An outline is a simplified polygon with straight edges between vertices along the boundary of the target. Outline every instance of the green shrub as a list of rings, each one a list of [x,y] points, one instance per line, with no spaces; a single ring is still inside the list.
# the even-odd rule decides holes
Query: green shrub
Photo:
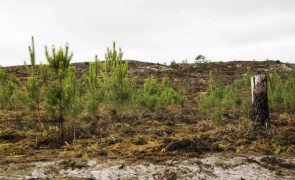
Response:
[[[10,75],[7,75],[2,68],[1,70],[0,68],[0,109],[5,110],[21,110],[23,107],[22,101],[23,93],[22,89],[20,88],[20,84],[15,75],[14,74]]]
[[[225,85],[220,77],[217,76],[210,72],[209,71],[208,90],[206,93],[199,93],[196,99],[198,105],[197,109],[198,109],[197,117],[204,119],[212,119],[219,120],[223,114],[230,114],[235,115],[235,117],[243,116],[245,117],[249,117],[251,104],[251,84],[250,77],[254,74],[250,68],[247,68],[247,72],[242,79],[234,81],[234,83],[229,85]],[[295,103],[294,93],[295,91],[295,78],[294,71],[287,80],[283,81],[278,73],[268,74],[268,92],[269,106],[271,111],[275,111],[290,110],[294,111]]]
[[[198,55],[195,59],[195,63],[199,65],[202,69],[207,70],[208,70],[208,65],[209,67],[210,60],[206,59],[207,58],[203,55]]]
[[[170,67],[177,70],[179,68],[179,64],[174,60],[173,59],[170,63]]]
[[[285,91],[284,84],[279,74],[277,73],[273,73],[275,74],[269,74],[268,77],[268,88],[269,86],[268,97],[270,110],[274,111],[275,110],[280,110],[284,109],[284,97]]]
[[[0,107],[2,110],[5,109],[6,100],[5,95],[6,91],[5,93],[5,81],[6,75],[3,69],[1,67],[0,72]]]
[[[285,84],[285,90],[284,103],[287,110],[289,109],[293,111],[291,112],[295,112],[295,68],[294,68],[290,76],[287,80]]]
[[[270,74],[268,74],[268,95],[270,110],[273,111],[291,110],[293,113],[295,110],[295,98],[294,94],[295,90],[295,70],[293,70],[288,78],[287,78],[284,82],[278,73]]]
[[[208,91],[205,93],[199,93],[196,98],[197,104],[197,110],[198,108],[197,116],[202,119],[207,119],[220,120],[223,114],[231,114],[236,116],[234,117],[244,116],[248,116],[250,109],[250,101],[251,97],[250,88],[250,79],[251,73],[248,68],[246,75],[240,80],[235,81],[232,85],[225,85],[221,76],[217,76],[210,71],[208,78]]]
[[[167,105],[172,104],[183,104],[185,100],[185,90],[182,88],[178,91],[175,90],[172,85],[169,81],[167,77],[162,78],[162,80],[161,84],[157,83],[156,79],[152,76],[150,78],[146,79],[142,90],[141,89],[139,93],[140,99],[139,97],[140,104],[144,107],[145,107],[152,111],[160,110],[161,109]]]

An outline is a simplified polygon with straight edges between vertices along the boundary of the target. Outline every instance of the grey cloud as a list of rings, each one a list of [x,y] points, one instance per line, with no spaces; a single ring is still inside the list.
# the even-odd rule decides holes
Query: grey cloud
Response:
[[[246,59],[264,59],[269,58],[280,59],[291,62],[295,62],[295,18],[295,1],[291,0],[205,0],[112,0],[62,0],[28,0],[24,1],[10,0],[2,0],[0,4],[0,46],[1,50],[0,57],[0,64],[5,65],[22,64],[28,57],[27,47],[30,43],[30,35],[35,36],[39,60],[44,62],[44,45],[64,45],[67,41],[74,52],[74,61],[80,61],[91,60],[96,53],[102,58],[106,48],[114,39],[125,52],[125,58],[153,61],[165,62],[175,59],[179,60],[184,59],[192,60],[197,54],[201,53],[212,59],[221,60]]]

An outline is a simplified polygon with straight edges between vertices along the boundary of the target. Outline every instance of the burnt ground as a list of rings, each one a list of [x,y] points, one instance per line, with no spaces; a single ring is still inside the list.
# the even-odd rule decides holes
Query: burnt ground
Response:
[[[167,75],[176,87],[181,85],[186,88],[188,100],[183,107],[179,106],[170,106],[158,113],[144,112],[135,112],[123,114],[119,121],[113,120],[110,113],[106,111],[101,112],[100,117],[101,131],[98,136],[89,137],[81,135],[75,144],[69,142],[62,147],[57,147],[51,143],[54,139],[54,128],[45,132],[41,139],[39,147],[35,148],[35,136],[32,130],[26,129],[25,123],[29,120],[21,111],[0,111],[0,170],[0,178],[14,171],[19,171],[18,166],[26,165],[35,167],[34,162],[50,162],[60,160],[79,159],[90,160],[94,157],[102,162],[123,160],[132,164],[139,162],[146,162],[156,164],[163,163],[173,159],[177,161],[189,158],[196,158],[211,153],[241,154],[249,157],[254,155],[260,157],[267,155],[283,160],[268,159],[251,161],[251,164],[257,164],[272,172],[278,170],[283,172],[281,177],[288,176],[292,177],[289,172],[293,171],[294,165],[293,160],[286,165],[285,159],[295,157],[295,115],[290,112],[271,112],[271,125],[269,129],[260,130],[254,129],[247,117],[242,117],[225,122],[221,121],[201,120],[195,118],[197,111],[194,99],[198,92],[203,92],[207,90],[208,73],[210,69],[224,78],[226,83],[231,84],[233,80],[241,78],[246,72],[249,66],[255,73],[272,72],[279,72],[283,78],[287,77],[294,65],[281,63],[276,61],[266,61],[262,62],[252,61],[212,62],[205,66],[200,64],[182,64],[176,69],[164,65],[134,61],[129,61],[130,68],[129,74],[134,76],[139,85],[143,85],[144,79],[152,75],[159,79]],[[15,73],[21,84],[25,83],[29,72],[22,66],[4,68],[7,73]],[[80,77],[88,71],[88,63],[74,64],[80,73]],[[44,123],[48,121],[43,113]],[[65,166],[75,166],[75,163]],[[7,166],[12,168],[3,169]],[[265,164],[270,164],[267,168]]]

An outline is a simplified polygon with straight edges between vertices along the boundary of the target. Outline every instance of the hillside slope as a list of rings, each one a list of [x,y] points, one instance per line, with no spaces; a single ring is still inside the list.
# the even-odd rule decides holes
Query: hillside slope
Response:
[[[168,106],[161,112],[151,112],[147,111],[122,114],[119,120],[114,120],[111,113],[106,110],[100,113],[99,120],[100,131],[94,136],[82,131],[74,145],[68,141],[62,148],[53,143],[52,139],[57,138],[51,134],[55,132],[54,127],[44,114],[44,107],[42,117],[44,121],[51,129],[46,130],[40,141],[39,146],[35,148],[34,132],[25,126],[25,122],[30,120],[20,111],[0,111],[0,167],[11,163],[20,164],[37,161],[48,161],[61,158],[78,158],[87,159],[94,157],[106,160],[111,159],[124,159],[132,161],[141,160],[155,163],[185,157],[196,157],[204,153],[214,152],[248,154],[266,154],[288,156],[294,157],[295,151],[295,115],[291,112],[271,112],[271,127],[265,130],[253,129],[251,123],[247,117],[242,117],[216,121],[196,118],[197,111],[195,98],[199,92],[207,92],[208,82],[208,73],[211,71],[223,78],[226,84],[232,84],[233,80],[241,79],[249,68],[255,73],[276,72],[280,74],[283,79],[287,78],[294,65],[271,61],[258,62],[250,61],[214,62],[207,64],[180,64],[174,68],[165,65],[135,61],[129,61],[129,75],[135,78],[138,86],[142,85],[145,79],[152,75],[158,79],[165,76],[169,78],[176,88],[182,86],[187,90],[187,102],[182,106]],[[5,72],[9,74],[15,73],[20,82],[24,87],[28,74],[27,70],[24,66],[4,67]],[[76,68],[81,79],[88,70],[88,63],[73,64]],[[0,172],[0,178],[2,173],[12,172],[14,167]],[[291,164],[284,170],[294,169],[295,165]],[[90,125],[85,114],[85,126]],[[73,163],[68,166],[80,166]],[[277,166],[285,166],[281,164]]]

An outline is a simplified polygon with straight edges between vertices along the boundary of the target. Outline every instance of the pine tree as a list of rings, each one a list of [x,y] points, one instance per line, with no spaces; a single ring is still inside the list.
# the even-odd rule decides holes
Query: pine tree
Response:
[[[139,93],[140,103],[143,106],[147,108],[152,111],[155,111],[159,100],[160,95],[161,97],[161,92],[160,87],[156,80],[152,75],[150,78],[148,78],[145,80],[142,92]]]
[[[155,111],[160,110],[166,106],[168,105],[175,104],[179,104],[183,105],[183,104],[185,100],[185,91],[183,88],[179,88],[179,91],[176,91],[172,85],[169,81],[167,77],[163,77],[161,83],[158,83],[155,78],[152,75],[151,77],[145,80],[143,88],[139,94],[140,100],[139,100],[141,105],[147,108],[151,111]]]
[[[99,87],[99,70],[100,64],[98,60],[97,56],[95,56],[95,62],[89,64],[89,73],[85,78],[86,83],[87,87],[87,105],[88,113],[91,114],[93,121],[95,123],[96,131],[98,127],[98,125],[97,118],[99,109],[99,105],[102,100],[102,93]]]
[[[275,74],[269,74],[268,77],[268,85],[269,89],[268,93],[269,105],[271,110],[280,110],[284,109],[284,97],[286,89],[285,90],[284,84],[279,74],[277,73],[273,73]]]
[[[285,105],[288,111],[289,109],[293,112],[295,112],[295,94],[294,96],[295,90],[295,68],[294,68],[291,73],[290,77],[286,80],[285,87],[285,94],[284,99]]]
[[[85,80],[87,89],[87,108],[88,114],[90,114],[95,125],[95,128],[97,131],[98,127],[98,120],[99,108],[100,104],[103,100],[103,94],[101,85],[102,85],[99,80],[100,72],[101,65],[99,60],[98,60],[97,56],[95,56],[95,60],[94,62],[89,64],[89,70],[88,75],[85,76]]]
[[[38,133],[40,126],[41,128],[40,113],[40,86],[37,80],[36,75],[35,53],[34,40],[34,39],[32,36],[32,45],[31,47],[29,46],[30,59],[31,63],[30,77],[28,79],[26,87],[26,95],[27,99],[26,103],[28,110],[33,111],[35,116],[36,114],[37,116],[37,123],[35,124],[36,142],[36,146],[38,143]]]
[[[22,103],[20,103],[22,99],[22,92],[20,89],[20,83],[17,79],[15,75],[16,74],[12,74],[8,76],[4,79],[5,84],[4,82],[3,85],[4,92],[3,101],[3,109],[8,110],[21,110],[22,108]]]
[[[44,77],[48,76],[51,81],[52,81],[50,85],[47,86],[47,91],[46,102],[45,104],[47,112],[49,113],[51,117],[58,120],[60,133],[60,140],[62,144],[64,141],[64,120],[67,109],[69,104],[66,103],[65,97],[64,82],[68,74],[70,65],[70,62],[72,58],[73,54],[69,54],[69,48],[67,44],[64,49],[60,47],[57,53],[55,47],[52,48],[52,55],[49,54],[47,47],[45,47],[46,57],[49,64],[48,69],[48,71],[49,75],[45,75]]]
[[[211,118],[216,119],[214,120],[220,119],[222,111],[224,110],[224,102],[230,102],[225,98],[227,97],[231,97],[232,93],[233,92],[228,92],[232,90],[232,88],[226,88],[223,81],[221,77],[217,77],[212,71],[209,71],[208,78],[208,89],[206,94],[200,92],[198,96],[197,95],[198,113],[199,117],[204,118]],[[229,108],[229,106],[226,107]],[[228,91],[227,93],[225,92]]]
[[[133,98],[135,86],[135,81],[128,76],[128,62],[122,62],[123,53],[120,48],[118,52],[115,43],[113,43],[113,49],[108,48],[105,56],[105,60],[102,67],[103,72],[101,74],[102,81],[102,85],[104,90],[104,94],[109,105],[110,105],[115,118],[117,118],[117,113],[121,110],[123,106],[128,106]]]
[[[48,65],[42,64],[40,66],[40,78],[43,84],[45,84],[49,83],[49,69]]]
[[[1,67],[0,72],[0,109],[4,110],[5,108],[5,104],[7,103],[5,99],[6,99],[5,96],[5,81],[6,75],[3,69]]]
[[[76,131],[78,127],[77,119],[79,119],[79,116],[82,111],[82,94],[83,92],[82,87],[79,83],[76,76],[76,71],[74,67],[70,67],[69,69],[69,73],[65,81],[65,103],[68,104],[67,109],[67,114],[72,118],[72,122],[71,120],[70,123],[73,128],[73,142],[75,142],[76,138]]]
[[[218,76],[210,71],[208,77],[208,89],[206,93],[201,93],[197,96],[198,112],[198,116],[201,118],[208,118],[216,120],[220,120],[223,115],[229,116],[229,114],[234,115],[237,117],[244,115],[245,116],[249,116],[250,112],[251,98],[250,79],[252,72],[250,68],[247,68],[247,72],[243,78],[239,80],[235,80],[233,84],[226,85],[222,77]]]

